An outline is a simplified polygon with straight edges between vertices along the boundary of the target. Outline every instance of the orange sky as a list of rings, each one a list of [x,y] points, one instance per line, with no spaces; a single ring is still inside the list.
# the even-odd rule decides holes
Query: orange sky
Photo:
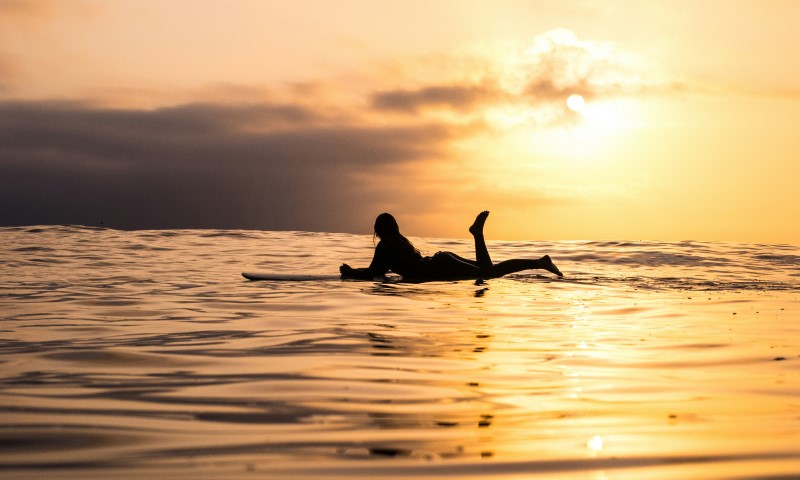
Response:
[[[0,1],[0,176],[3,223],[89,223],[131,228],[198,227],[289,229],[369,232],[375,213],[392,211],[408,235],[462,237],[477,210],[492,210],[487,236],[510,239],[681,239],[750,241],[800,244],[795,211],[799,204],[800,112],[800,4],[792,1],[490,1],[308,1],[288,2],[173,0]],[[574,93],[584,96],[585,108],[570,111],[565,100]]]

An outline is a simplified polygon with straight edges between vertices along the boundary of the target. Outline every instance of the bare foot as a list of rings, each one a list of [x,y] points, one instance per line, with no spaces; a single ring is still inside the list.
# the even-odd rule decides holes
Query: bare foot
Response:
[[[564,277],[562,273],[554,264],[549,256],[545,254],[540,260],[541,264],[543,265],[540,267],[560,277]]]
[[[490,212],[488,211],[481,211],[477,216],[473,224],[469,228],[469,232],[474,236],[483,235],[483,230],[485,222]]]

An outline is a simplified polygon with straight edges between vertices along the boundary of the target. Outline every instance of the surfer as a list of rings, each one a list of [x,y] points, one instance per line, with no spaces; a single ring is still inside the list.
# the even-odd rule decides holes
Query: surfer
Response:
[[[341,277],[347,279],[371,279],[385,275],[390,270],[408,280],[486,279],[500,277],[507,274],[530,269],[544,269],[560,277],[563,275],[547,255],[537,259],[511,259],[493,265],[484,239],[483,228],[489,212],[484,211],[478,214],[474,222],[469,228],[475,242],[476,261],[470,260],[459,256],[451,252],[438,252],[430,257],[423,257],[408,239],[400,233],[398,224],[390,213],[382,213],[376,218],[374,229],[375,234],[380,240],[376,247],[373,259],[369,267],[363,268],[353,268],[344,263],[340,268]]]

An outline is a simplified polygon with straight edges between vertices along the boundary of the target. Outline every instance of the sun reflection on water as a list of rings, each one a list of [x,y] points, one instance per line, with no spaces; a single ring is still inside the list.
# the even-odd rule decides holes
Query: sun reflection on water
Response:
[[[603,448],[603,439],[600,435],[595,435],[587,441],[587,448],[595,452],[600,452]]]

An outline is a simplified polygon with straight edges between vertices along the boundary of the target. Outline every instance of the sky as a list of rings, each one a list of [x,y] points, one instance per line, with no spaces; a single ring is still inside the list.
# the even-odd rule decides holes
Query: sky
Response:
[[[125,228],[229,228],[370,233],[377,213],[392,212],[407,236],[464,237],[477,211],[492,211],[485,233],[489,239],[696,240],[800,244],[797,209],[800,204],[800,28],[800,1],[648,1],[426,0],[422,1],[70,0],[0,0],[0,225],[75,224]]]

